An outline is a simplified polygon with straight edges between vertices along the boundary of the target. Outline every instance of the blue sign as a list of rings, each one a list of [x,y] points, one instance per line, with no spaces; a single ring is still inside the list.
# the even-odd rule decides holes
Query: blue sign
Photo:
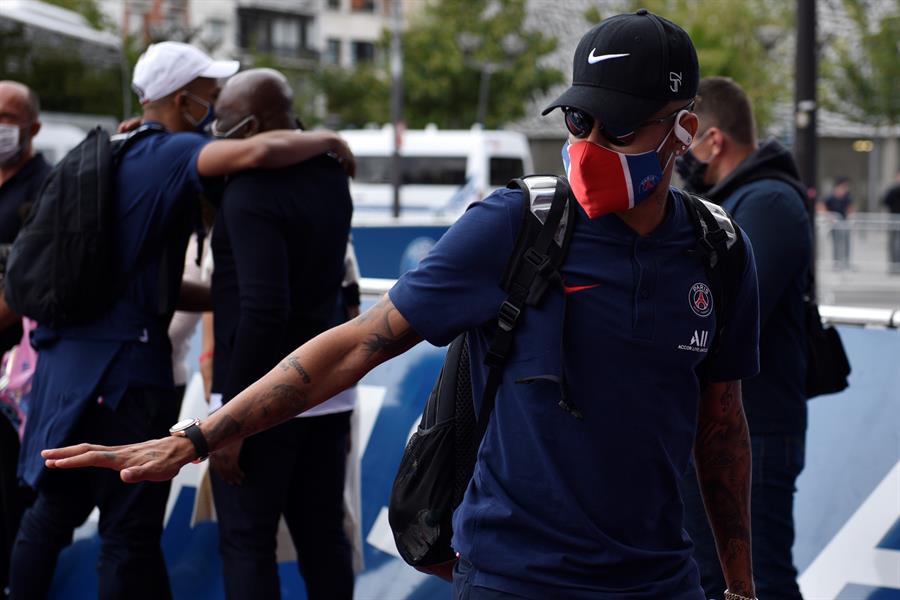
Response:
[[[796,510],[797,537],[795,553],[803,596],[817,599],[900,600],[900,398],[900,331],[839,328],[853,366],[849,388],[841,394],[816,398],[810,402],[806,468],[798,483]],[[419,573],[399,559],[387,524],[386,503],[400,457],[442,364],[444,350],[421,344],[408,353],[373,370],[362,382],[358,415],[360,424],[362,509],[360,518],[365,569],[357,576],[356,597],[420,600],[449,597],[449,585],[437,578]],[[210,522],[190,526],[196,488],[175,482],[163,543],[175,598],[214,599],[224,598],[216,526]],[[99,543],[89,526],[61,556],[50,597],[69,600],[96,598],[95,564]],[[295,563],[280,564],[282,595],[286,600],[306,598]]]

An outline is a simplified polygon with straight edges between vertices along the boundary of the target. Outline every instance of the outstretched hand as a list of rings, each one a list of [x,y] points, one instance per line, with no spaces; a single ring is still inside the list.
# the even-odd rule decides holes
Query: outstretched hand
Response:
[[[84,443],[63,448],[42,450],[42,455],[48,468],[69,468],[98,467],[119,470],[122,481],[129,483],[136,483],[142,481],[166,481],[175,477],[183,465],[194,460],[195,451],[190,441],[186,438],[172,436],[139,443],[112,447]]]

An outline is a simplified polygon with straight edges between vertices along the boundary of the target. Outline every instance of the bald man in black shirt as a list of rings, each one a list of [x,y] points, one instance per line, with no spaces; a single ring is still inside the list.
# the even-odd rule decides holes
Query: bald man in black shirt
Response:
[[[214,271],[213,288],[215,342],[213,392],[221,393],[224,403],[266,373],[294,348],[336,324],[352,210],[347,175],[334,157],[324,154],[302,163],[275,171],[250,170],[229,179],[213,232]],[[353,598],[352,550],[343,530],[343,491],[351,412],[343,404],[322,416],[297,418],[211,455],[212,479],[219,525],[226,595],[230,599],[280,597],[274,544],[280,515],[284,515],[298,553],[298,562],[311,600]],[[290,87],[280,72],[257,68],[235,75],[225,86],[216,104],[214,135],[238,139],[266,130],[297,128]]]

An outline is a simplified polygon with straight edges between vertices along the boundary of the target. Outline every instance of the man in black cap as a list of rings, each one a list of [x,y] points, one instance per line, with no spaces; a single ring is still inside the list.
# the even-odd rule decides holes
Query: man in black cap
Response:
[[[718,316],[703,263],[688,254],[698,244],[684,195],[669,186],[674,158],[685,151],[699,122],[690,111],[700,75],[693,45],[683,29],[645,10],[604,20],[584,36],[575,54],[574,85],[550,107],[563,107],[570,136],[565,155],[576,204],[571,242],[561,269],[562,280],[519,323],[470,484],[454,516],[453,546],[459,557],[452,578],[457,599],[520,598],[705,600],[683,519],[678,483],[694,453],[731,600],[753,598],[749,520],[750,445],[740,398],[740,380],[757,372],[758,316],[755,267],[749,251],[725,312]],[[503,189],[472,205],[415,270],[405,274],[382,301],[357,319],[314,338],[184,436],[115,448],[85,445],[44,452],[49,467],[65,468],[90,465],[119,469],[125,481],[171,478],[185,463],[312,407],[359,380],[369,369],[425,340],[442,346],[467,331],[477,415],[487,371],[484,361],[498,309],[507,297],[499,284],[522,220],[524,197],[518,190]],[[725,236],[734,243],[742,233],[729,227]],[[727,319],[724,333],[716,324],[717,316]]]

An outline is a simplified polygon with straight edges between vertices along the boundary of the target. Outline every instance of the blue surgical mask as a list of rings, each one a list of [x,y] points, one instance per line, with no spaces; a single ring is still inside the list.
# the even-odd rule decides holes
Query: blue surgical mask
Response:
[[[185,90],[184,94],[193,101],[205,107],[206,112],[202,118],[198,120],[193,117],[186,111],[181,112],[183,118],[189,123],[196,128],[198,132],[204,133],[209,125],[215,120],[215,113],[213,104]]]

